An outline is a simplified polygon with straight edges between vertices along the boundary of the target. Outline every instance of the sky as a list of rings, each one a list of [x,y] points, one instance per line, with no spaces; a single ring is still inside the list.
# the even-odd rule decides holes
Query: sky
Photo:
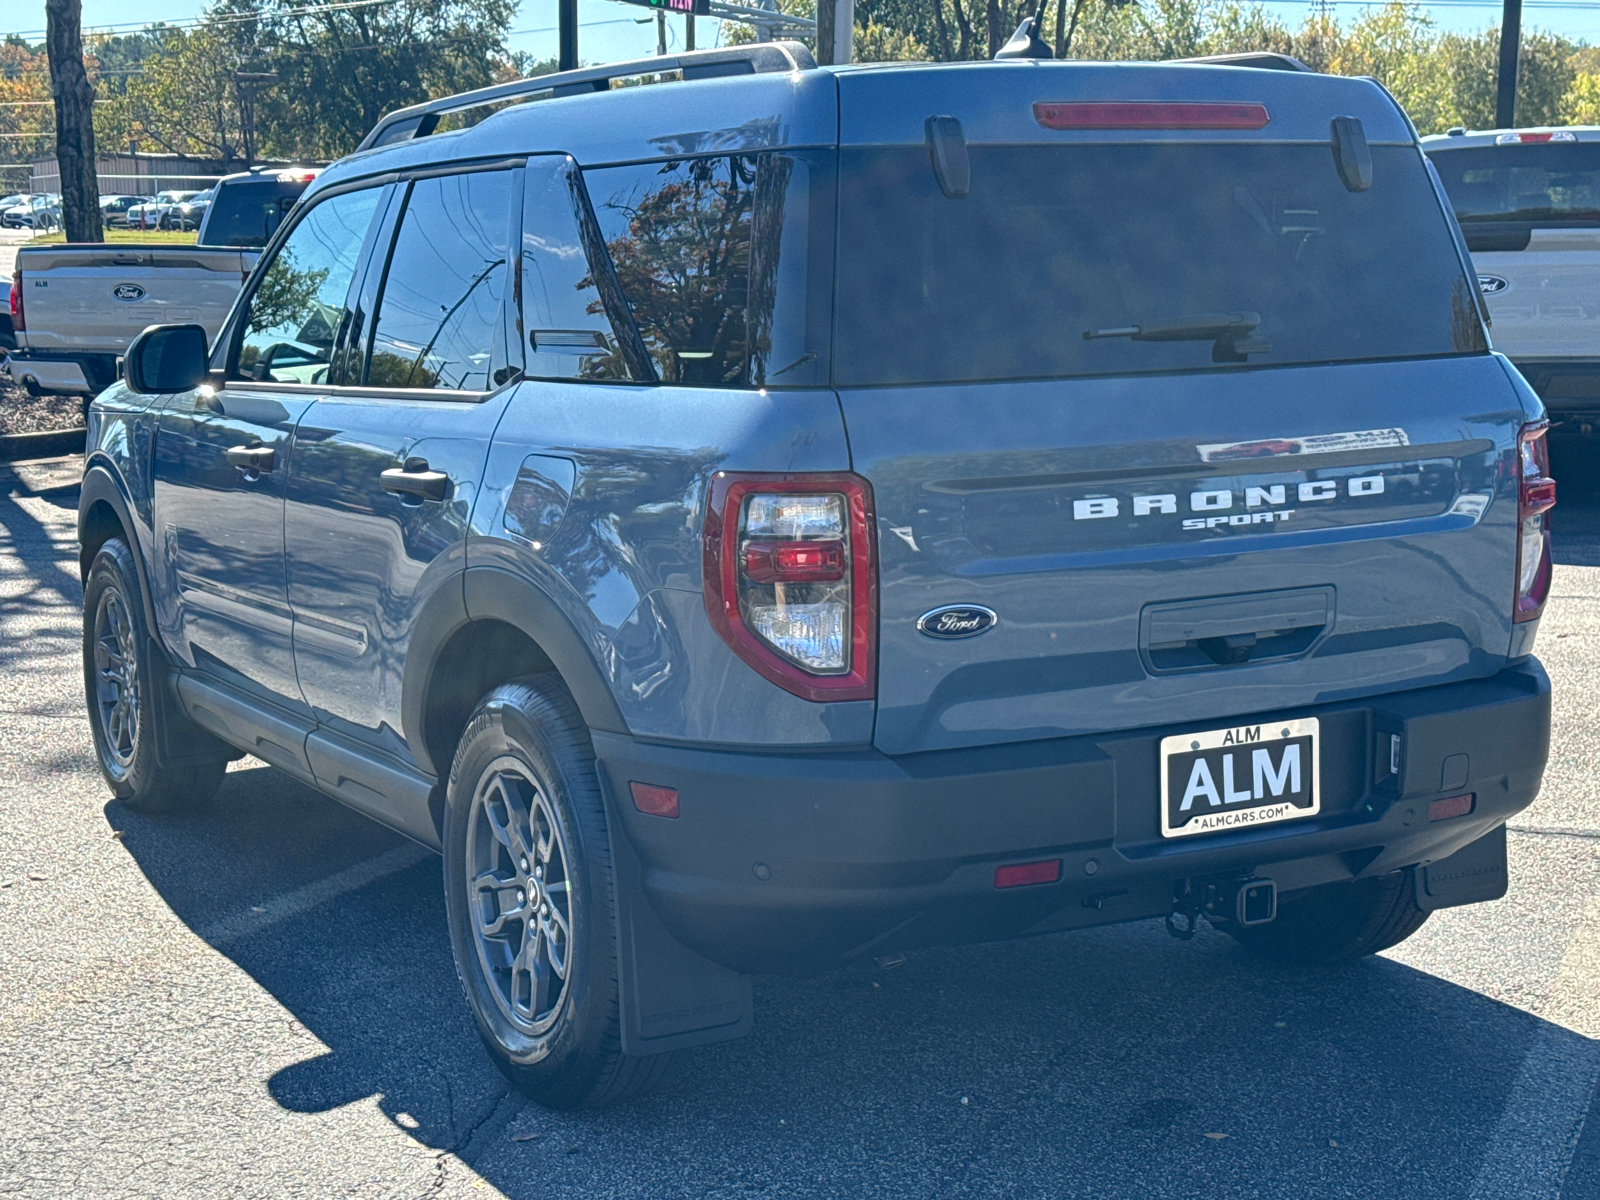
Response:
[[[579,0],[579,50],[582,61],[600,63],[647,56],[655,53],[656,39],[654,12],[616,0]],[[1524,28],[1539,28],[1600,44],[1600,0],[1524,0]],[[540,58],[556,56],[556,0],[522,0],[507,44]],[[1499,24],[1499,0],[1436,0],[1425,5],[1440,29],[1471,31]],[[44,8],[42,0],[15,0],[4,5],[0,33],[20,32],[32,40],[43,36]],[[193,18],[205,8],[205,0],[148,0],[137,8],[139,22]],[[126,23],[130,16],[127,0],[83,0],[84,23],[89,27]],[[1273,0],[1264,6],[1292,26],[1298,25],[1310,8],[1306,0]],[[717,44],[718,21],[700,17],[697,26],[697,42],[702,48]],[[1367,5],[1366,0],[1334,0],[1334,10],[1342,21],[1350,21]],[[682,49],[685,18],[669,16],[669,50]],[[36,27],[26,27],[30,12]]]

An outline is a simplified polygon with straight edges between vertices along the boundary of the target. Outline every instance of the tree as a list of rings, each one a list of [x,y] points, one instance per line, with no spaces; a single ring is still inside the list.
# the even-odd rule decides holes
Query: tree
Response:
[[[103,240],[98,188],[93,120],[94,90],[84,65],[81,29],[81,0],[47,0],[47,42],[55,116],[56,154],[61,180],[64,222],[69,241],[96,242]]]
[[[487,85],[503,72],[509,60],[503,46],[516,0],[393,0],[389,4],[307,5],[303,0],[224,0],[211,13],[219,22],[219,33],[231,43],[236,69],[277,72],[279,84],[256,101],[258,137],[262,154],[290,158],[333,158],[350,152],[386,112],[436,97]]]
[[[142,73],[130,76],[122,95],[112,101],[113,106],[125,114],[130,133],[140,141],[171,153],[213,159],[221,163],[225,172],[243,155],[244,139],[239,92],[234,80],[236,58],[232,46],[220,28],[204,22],[192,29],[162,28],[158,51],[141,55]]]

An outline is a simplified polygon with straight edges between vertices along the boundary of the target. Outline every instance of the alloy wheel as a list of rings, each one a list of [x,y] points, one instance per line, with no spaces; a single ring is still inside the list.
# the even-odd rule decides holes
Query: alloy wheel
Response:
[[[96,709],[107,753],[118,768],[129,769],[135,756],[140,730],[140,709],[136,633],[125,599],[116,587],[107,587],[101,594],[95,612],[93,653],[95,673]]]
[[[468,910],[475,947],[492,996],[501,1014],[520,1035],[540,1036],[555,1024],[567,997],[573,940],[573,911],[566,840],[560,815],[545,789],[522,761],[506,756],[490,764],[479,779],[467,825]]]

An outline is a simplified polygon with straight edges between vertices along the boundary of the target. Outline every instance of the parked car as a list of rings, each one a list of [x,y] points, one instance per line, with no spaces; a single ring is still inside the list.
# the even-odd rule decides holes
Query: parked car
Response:
[[[1565,440],[1600,434],[1600,127],[1542,127],[1507,131],[1464,131],[1425,138],[1421,142],[1443,183],[1472,255],[1478,282],[1492,318],[1496,348],[1508,356],[1542,398],[1552,417],[1552,436]]]
[[[203,245],[258,249],[266,245],[288,212],[322,170],[314,167],[259,168],[225,177],[212,190],[214,194],[201,219],[196,240]]]
[[[54,194],[33,194],[27,200],[6,210],[0,218],[0,223],[6,227],[45,230],[57,228],[61,225],[62,217],[59,196]]]
[[[604,1104],[650,1085],[670,1052],[743,1034],[752,1024],[750,973],[812,973],[872,955],[1154,918],[1184,938],[1204,919],[1268,960],[1334,962],[1398,944],[1438,910],[1506,892],[1505,823],[1535,798],[1549,749],[1550,683],[1532,652],[1551,581],[1544,408],[1487,338],[1476,287],[1406,115],[1375,81],[1242,66],[1009,62],[817,69],[799,44],[760,43],[547,76],[391,113],[290,210],[217,337],[188,324],[145,330],[91,412],[81,510],[86,704],[100,768],[121,803],[147,811],[204,801],[232,758],[248,752],[444,854],[445,921],[464,995],[489,1054],[514,1084],[551,1107]],[[428,137],[440,114],[520,98],[467,129]],[[606,90],[611,79],[672,70],[682,81]]]
[[[0,352],[8,352],[15,349],[16,343],[12,320],[11,289],[11,281],[0,277]]]
[[[189,199],[174,205],[167,215],[163,227],[181,230],[197,230],[214,195],[215,187],[198,193]]]
[[[146,204],[151,198],[142,196],[120,195],[110,195],[99,198],[103,224],[108,228],[125,228],[129,227],[128,214],[130,209]]]
[[[130,226],[144,230],[165,228],[164,223],[169,212],[174,205],[186,201],[199,194],[197,191],[163,190],[149,200],[128,210],[128,221]]]

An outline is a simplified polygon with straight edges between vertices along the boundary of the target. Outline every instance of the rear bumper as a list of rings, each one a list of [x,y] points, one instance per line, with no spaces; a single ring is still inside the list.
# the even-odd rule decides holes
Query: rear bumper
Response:
[[[1323,812],[1313,818],[1247,831],[1163,841],[1158,830],[1157,746],[1161,737],[1187,728],[1032,742],[891,758],[874,751],[758,754],[646,743],[619,734],[594,734],[612,822],[638,853],[649,903],[674,937],[715,962],[746,972],[812,972],[859,955],[922,946],[982,941],[1166,914],[1175,886],[1186,879],[1256,875],[1274,878],[1282,892],[1439,861],[1498,827],[1534,800],[1549,751],[1549,680],[1535,659],[1485,679],[1284,713],[1239,714],[1238,723],[1317,715],[1322,721]],[[997,892],[992,881],[997,865],[1060,858],[1059,881]],[[679,789],[680,817],[670,819],[638,813],[630,799],[630,780]],[[1477,799],[1469,815],[1430,823],[1429,800],[1470,791]],[[1399,773],[1390,773],[1391,737],[1401,737]]]
[[[96,395],[115,380],[116,356],[101,354],[44,354],[28,351],[13,351],[8,356],[3,368],[18,384],[30,381],[43,391]]]

